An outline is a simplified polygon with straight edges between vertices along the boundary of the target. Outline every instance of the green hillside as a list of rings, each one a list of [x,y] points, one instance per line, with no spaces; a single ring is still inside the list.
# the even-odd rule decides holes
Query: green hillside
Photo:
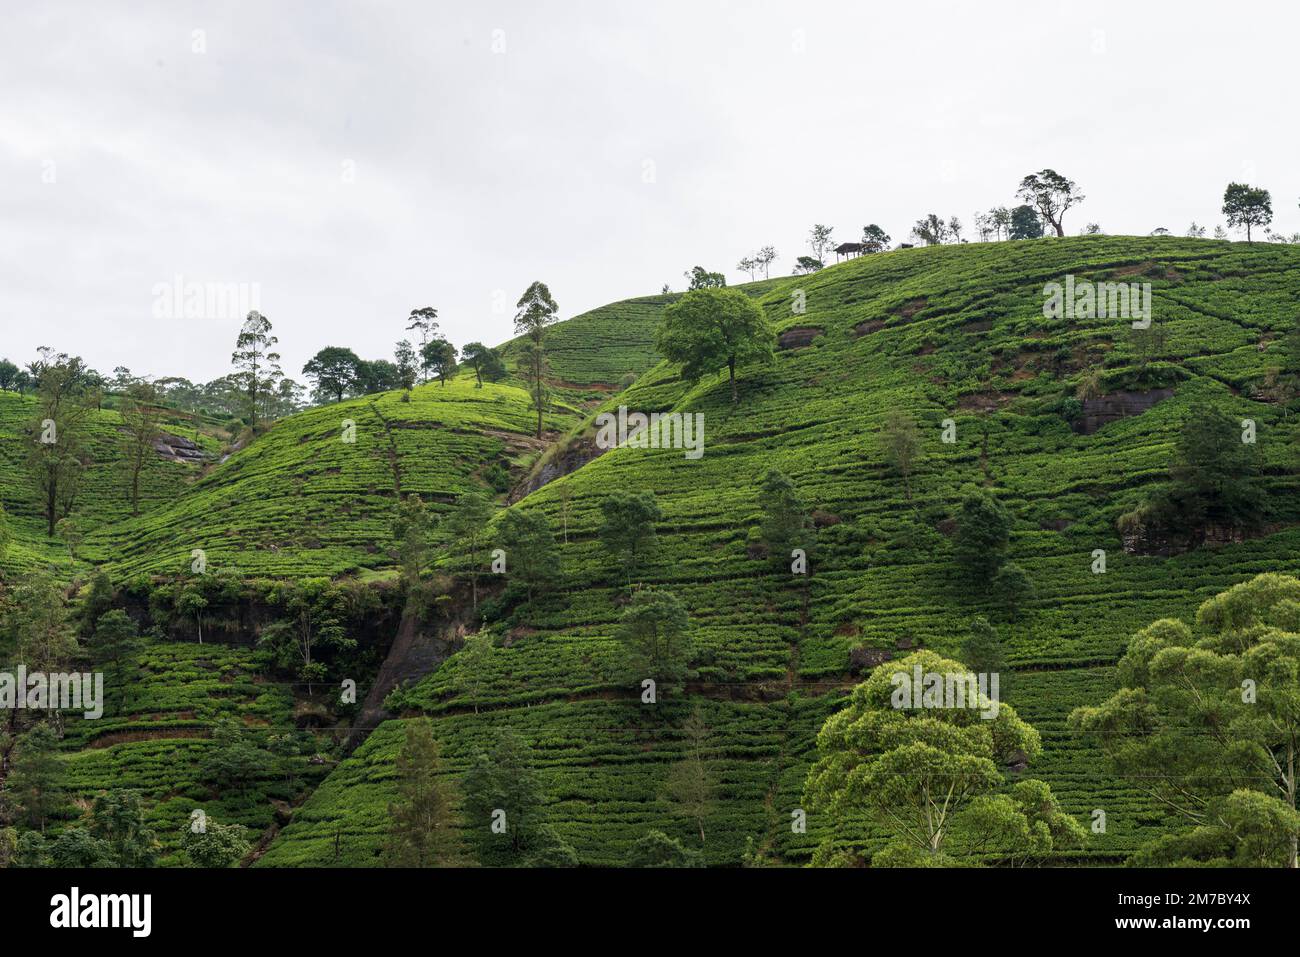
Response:
[[[1070,709],[1104,699],[1114,688],[1114,664],[1132,633],[1161,616],[1189,617],[1202,600],[1261,571],[1295,572],[1300,535],[1293,431],[1269,393],[1281,336],[1294,326],[1300,255],[1294,247],[1176,239],[1090,237],[900,250],[765,284],[757,298],[790,347],[771,364],[742,370],[740,405],[730,405],[724,376],[686,385],[668,365],[657,364],[603,408],[704,413],[706,454],[692,462],[679,451],[621,448],[604,454],[513,506],[541,509],[558,530],[566,485],[572,493],[561,586],[533,604],[505,608],[487,625],[499,638],[483,682],[462,681],[457,657],[393,700],[407,714],[430,713],[452,770],[463,769],[468,742],[490,725],[508,724],[532,740],[560,829],[584,863],[619,863],[637,836],[652,825],[688,842],[692,831],[662,800],[662,772],[673,754],[683,710],[651,717],[610,676],[622,583],[596,541],[601,497],[616,489],[651,489],[663,510],[658,547],[641,582],[673,588],[691,611],[695,643],[693,697],[710,702],[710,755],[724,792],[706,848],[711,862],[738,864],[748,836],[787,862],[803,862],[835,821],[810,819],[807,834],[790,833],[816,730],[849,685],[849,652],[858,647],[893,653],[920,646],[953,655],[975,614],[995,620],[1014,669],[1008,701],[1044,735],[1045,753],[1030,767],[1081,821],[1103,808],[1112,824],[1079,853],[1100,862],[1116,862],[1159,831],[1165,816],[1065,728]],[[1257,422],[1268,535],[1166,558],[1126,554],[1115,520],[1164,483],[1178,426],[1199,398]],[[332,863],[375,863],[399,728],[387,723],[327,779],[262,858],[262,863]],[[990,487],[1015,517],[1011,553],[1035,588],[1020,618],[1007,621],[989,596],[964,594],[952,582],[951,521],[965,485]],[[759,480],[769,467],[789,474],[815,515],[818,535],[809,590],[749,552]],[[1044,284],[1079,279],[1151,283],[1158,345],[1145,344],[1122,319],[1044,319]],[[1173,396],[1088,434],[1071,429],[1076,389],[1091,374],[1102,397],[1172,388]],[[883,419],[894,408],[910,411],[921,424],[925,447],[908,498],[887,463],[879,436]],[[851,844],[871,846],[870,830],[847,823]],[[940,441],[945,419],[956,425],[955,443]],[[1097,548],[1108,556],[1106,573],[1092,572]]]
[[[1066,726],[1069,713],[1116,690],[1116,663],[1134,632],[1162,617],[1190,618],[1203,600],[1261,572],[1299,572],[1298,423],[1285,417],[1276,380],[1300,288],[1300,250],[1291,245],[1098,236],[909,249],[861,257],[813,274],[744,285],[779,334],[774,361],[739,369],[739,403],[732,405],[725,372],[692,384],[654,354],[654,333],[672,294],[623,301],[558,324],[549,334],[553,403],[538,441],[528,395],[513,380],[476,389],[470,376],[312,409],[284,419],[224,459],[214,436],[192,432],[215,455],[205,466],[152,462],[141,515],[132,519],[115,452],[116,413],[92,415],[93,460],[74,514],[85,535],[76,552],[48,538],[22,469],[33,400],[0,393],[0,496],[14,533],[5,578],[50,565],[69,583],[102,564],[146,636],[135,698],[101,722],[71,722],[61,745],[68,791],[80,804],[114,786],[140,789],[173,864],[178,830],[195,807],[262,835],[258,866],[382,865],[406,721],[430,716],[448,780],[460,780],[497,729],[512,728],[530,745],[556,833],[586,865],[619,865],[652,827],[702,850],[707,864],[739,865],[748,849],[772,863],[804,864],[831,834],[853,851],[879,847],[883,836],[866,820],[809,814],[806,832],[792,829],[821,726],[862,678],[858,666],[922,648],[955,657],[976,615],[994,622],[1010,664],[1006,700],[1043,735],[1044,752],[1028,767],[1081,823],[1104,809],[1110,826],[1056,861],[1117,864],[1169,826],[1164,812]],[[414,651],[399,638],[392,597],[399,551],[392,528],[400,497],[415,492],[439,515],[471,488],[497,494],[539,486],[508,508],[545,516],[560,542],[559,579],[531,601],[488,574],[472,610],[455,540],[428,562],[433,598],[409,604],[403,626],[429,641]],[[1203,400],[1253,423],[1265,508],[1253,533],[1167,557],[1127,551],[1116,521],[1167,484],[1175,442],[1188,413]],[[634,584],[673,590],[690,612],[693,650],[687,690],[649,709],[616,673],[628,584],[601,546],[602,500],[613,491],[652,491],[662,511],[656,548]],[[320,575],[387,592],[384,618],[352,596],[344,630],[359,646],[327,660],[330,681],[356,679],[363,697],[381,670],[415,676],[387,698],[389,718],[349,754],[340,744],[356,709],[319,706],[255,642],[270,620],[291,614],[269,580],[301,581]],[[1018,613],[955,583],[952,533],[962,495],[973,486],[991,491],[1014,518],[1009,553],[1033,587]],[[769,468],[791,477],[817,528],[808,578],[788,574],[758,548],[759,486]],[[594,416],[618,409],[704,415],[704,455],[689,460],[681,449],[593,448]],[[1044,318],[1044,286],[1076,280],[1151,283],[1154,327],[1144,331],[1119,318]],[[185,644],[189,623],[173,606],[195,550],[249,588],[214,613],[240,646]],[[703,746],[714,796],[702,826],[675,813],[664,779],[685,753],[694,709],[709,729]],[[228,717],[277,760],[234,792],[213,785],[203,759]],[[907,484],[890,464],[881,435],[886,416],[901,409],[917,420],[923,451]],[[493,639],[486,661],[445,653],[477,629]],[[488,526],[495,545],[505,509]]]
[[[36,409],[34,398],[0,390],[0,502],[9,517],[13,542],[6,557],[0,559],[0,570],[21,571],[52,564],[68,569],[85,566],[83,559],[94,553],[92,548],[74,558],[64,541],[47,537],[42,508],[26,470],[27,452],[34,439],[30,430]],[[88,465],[79,483],[74,519],[83,535],[131,518],[129,485],[122,472],[120,418],[111,408],[92,411],[86,424]],[[198,474],[198,465],[167,460],[159,456],[147,462],[141,478],[141,512],[146,512],[175,500]],[[170,411],[159,424],[167,434],[191,441],[209,455],[215,455],[220,443],[210,427],[193,416]]]
[[[201,548],[215,567],[229,566],[245,576],[335,575],[392,566],[393,558],[386,546],[398,496],[414,494],[439,507],[470,488],[487,488],[489,471],[494,465],[519,474],[542,445],[533,438],[534,418],[527,395],[513,386],[489,384],[476,390],[471,377],[461,376],[445,386],[435,383],[417,387],[404,402],[401,392],[383,393],[316,408],[280,421],[264,436],[211,469],[175,500],[133,521],[117,522],[89,537],[85,550],[122,574],[149,573],[178,574],[189,567],[192,549]],[[546,419],[547,430],[564,429],[572,417],[560,411]]]

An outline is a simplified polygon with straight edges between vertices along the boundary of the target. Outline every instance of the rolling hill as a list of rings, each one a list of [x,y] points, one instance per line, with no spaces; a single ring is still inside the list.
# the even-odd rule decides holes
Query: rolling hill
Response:
[[[691,384],[662,362],[596,409],[703,413],[706,453],[694,462],[675,449],[620,448],[598,456],[511,506],[543,511],[558,530],[569,498],[563,584],[532,607],[516,607],[487,625],[498,638],[486,681],[463,681],[457,656],[392,700],[405,716],[431,714],[452,769],[463,770],[475,739],[490,725],[514,726],[533,743],[560,831],[584,863],[617,864],[650,826],[690,841],[690,825],[673,817],[662,797],[664,770],[680,752],[685,703],[650,716],[611,676],[622,586],[597,543],[601,499],[614,489],[651,489],[664,512],[656,555],[641,581],[677,591],[690,610],[696,643],[691,696],[708,707],[711,758],[722,794],[705,848],[710,863],[737,864],[749,838],[783,862],[801,863],[834,827],[850,845],[870,847],[875,838],[862,822],[809,819],[807,834],[790,831],[816,730],[851,685],[850,654],[892,655],[918,646],[953,655],[975,614],[994,618],[1014,669],[1008,700],[1044,735],[1045,753],[1031,768],[1081,821],[1103,808],[1111,825],[1077,856],[1116,863],[1166,823],[1135,781],[1118,780],[1064,725],[1071,708],[1103,699],[1114,687],[1114,663],[1133,632],[1159,617],[1189,615],[1204,598],[1261,571],[1294,572],[1299,537],[1293,435],[1270,391],[1281,336],[1294,325],[1300,254],[1295,248],[1180,239],[1092,237],[901,250],[766,284],[757,296],[784,344],[772,365],[743,369],[739,405],[731,407],[722,377]],[[1194,403],[1206,398],[1254,422],[1269,508],[1264,535],[1168,557],[1129,554],[1115,521],[1165,480],[1175,434]],[[269,849],[260,863],[377,863],[400,723],[386,723],[328,778]],[[991,488],[1015,518],[1011,558],[1026,571],[1035,591],[1019,619],[1007,620],[987,597],[962,594],[952,583],[951,527],[962,489],[971,484]],[[751,552],[758,484],[769,467],[788,473],[815,516],[818,538],[807,588]],[[1044,286],[1070,275],[1082,281],[1151,283],[1155,340],[1118,318],[1045,319]],[[926,439],[909,500],[886,460],[879,435],[885,415],[896,408],[914,414]],[[1097,549],[1108,555],[1105,574],[1093,572]],[[1083,403],[1075,397],[1085,377],[1095,384]],[[941,440],[946,425],[955,426],[955,443]]]
[[[440,510],[460,491],[494,486],[506,508],[542,512],[563,542],[560,583],[530,603],[507,600],[495,583],[480,615],[468,615],[459,597],[418,624],[454,648],[467,631],[486,630],[496,647],[473,681],[460,654],[424,661],[388,700],[392,717],[300,791],[277,790],[222,812],[270,829],[276,801],[289,802],[257,865],[380,865],[404,721],[430,716],[450,775],[462,774],[495,728],[512,727],[530,743],[558,831],[584,864],[617,865],[650,827],[698,845],[700,839],[664,798],[665,771],[684,753],[687,718],[697,706],[709,730],[706,749],[716,788],[703,845],[708,863],[737,865],[748,848],[774,863],[803,864],[830,833],[851,848],[873,848],[880,838],[866,822],[809,816],[806,833],[790,829],[819,729],[869,664],[919,647],[953,655],[977,614],[993,619],[1009,655],[1008,701],[1043,734],[1045,752],[1030,767],[1081,821],[1103,808],[1111,825],[1068,860],[1116,864],[1167,824],[1162,812],[1065,727],[1071,708],[1100,701],[1115,688],[1115,663],[1133,632],[1160,617],[1190,615],[1202,600],[1261,571],[1295,572],[1300,529],[1296,452],[1274,385],[1283,336],[1295,325],[1300,253],[1294,246],[1167,238],[1095,237],[902,249],[745,287],[779,332],[775,360],[740,370],[740,402],[732,406],[724,374],[691,384],[653,354],[654,329],[672,294],[623,301],[556,325],[550,340],[555,399],[543,441],[534,439],[527,395],[512,381],[474,390],[471,377],[347,401],[285,418],[245,448],[202,469],[160,462],[143,515],[130,519],[107,467],[85,487],[86,536],[76,560],[44,536],[21,484],[18,430],[25,400],[0,394],[0,497],[20,532],[8,566],[15,572],[57,559],[68,578],[102,562],[115,579],[184,575],[193,548],[244,578],[391,578],[395,552],[391,524],[399,494],[416,492]],[[1206,399],[1254,423],[1267,509],[1257,534],[1165,557],[1127,551],[1115,521],[1165,482],[1176,433],[1195,404]],[[626,585],[600,548],[601,501],[613,490],[652,490],[663,512],[656,548],[638,583],[676,591],[692,619],[693,673],[684,697],[649,710],[613,675]],[[293,701],[246,687],[260,663],[247,648],[197,664],[172,642],[154,644],[158,673],[131,722],[209,732],[220,712],[193,708],[215,669],[227,670],[243,720],[287,728]],[[1011,555],[1034,587],[1018,617],[954,585],[951,530],[964,489],[989,488],[1014,516]],[[119,772],[113,762],[165,762],[168,748],[203,747],[183,737],[130,742],[120,726],[69,742],[82,794],[120,778],[143,783],[169,828],[200,788],[191,773]],[[757,547],[758,486],[773,467],[792,478],[818,529],[807,579],[780,571]],[[689,460],[680,449],[594,448],[594,416],[619,408],[704,415],[705,454]],[[1045,318],[1044,286],[1066,280],[1151,284],[1153,330],[1135,330],[1126,318]],[[918,421],[924,450],[907,487],[887,461],[881,426],[896,409]],[[112,412],[96,420],[108,456]],[[400,659],[403,644],[373,649]]]

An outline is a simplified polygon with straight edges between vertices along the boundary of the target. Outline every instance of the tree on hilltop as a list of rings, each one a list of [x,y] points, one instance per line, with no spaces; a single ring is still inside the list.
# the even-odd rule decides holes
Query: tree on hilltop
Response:
[[[362,379],[364,362],[350,348],[327,346],[321,350],[303,366],[302,373],[313,381],[316,393],[319,399],[333,398],[336,403],[343,400],[345,394],[355,390]]]
[[[1043,220],[1055,229],[1058,237],[1064,237],[1063,218],[1066,211],[1087,199],[1079,190],[1078,185],[1050,168],[1024,177],[1017,192],[1018,197],[1035,207]]]
[[[689,292],[666,309],[656,336],[656,345],[661,355],[672,362],[681,364],[683,379],[694,382],[723,365],[729,370],[732,404],[739,401],[735,369],[743,362],[770,360],[774,353],[775,334],[762,309],[741,291],[720,289],[701,289]]]
[[[279,365],[280,355],[274,349],[279,339],[271,334],[272,324],[261,312],[251,311],[241,327],[231,361],[237,371],[231,376],[236,387],[244,397],[250,427],[256,429],[259,411],[274,394],[284,376]]]
[[[1230,227],[1237,228],[1245,228],[1248,242],[1252,242],[1252,227],[1267,227],[1272,221],[1271,195],[1268,190],[1231,182],[1225,190],[1222,209]]]
[[[482,388],[484,381],[495,382],[505,377],[506,369],[497,350],[488,347],[479,342],[465,344],[461,351],[461,361],[474,369],[476,380],[476,388]]]

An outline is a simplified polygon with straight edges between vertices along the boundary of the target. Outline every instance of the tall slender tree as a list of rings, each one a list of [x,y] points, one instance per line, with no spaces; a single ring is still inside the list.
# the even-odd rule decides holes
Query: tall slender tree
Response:
[[[525,337],[526,345],[521,358],[521,371],[525,376],[537,415],[536,437],[541,438],[546,396],[545,376],[547,369],[547,358],[545,340],[548,328],[557,321],[558,307],[545,283],[535,280],[519,299],[514,323],[515,333]]]
[[[279,365],[280,355],[274,349],[279,339],[271,334],[272,324],[261,312],[251,311],[241,328],[231,360],[236,369],[232,378],[243,396],[251,427],[257,428],[259,409],[274,392],[283,375]]]
[[[133,515],[139,515],[140,482],[143,473],[155,455],[155,446],[161,435],[160,425],[163,417],[156,390],[151,384],[137,381],[128,387],[127,394],[118,408],[123,424],[123,448],[122,463],[127,475]]]

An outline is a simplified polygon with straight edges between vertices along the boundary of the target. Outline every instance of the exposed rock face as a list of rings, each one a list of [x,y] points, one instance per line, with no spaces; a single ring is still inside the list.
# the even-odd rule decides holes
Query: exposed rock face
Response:
[[[550,482],[574,471],[608,451],[596,446],[594,437],[585,437],[575,441],[560,451],[542,466],[539,470],[513,489],[508,496],[509,503],[513,504]]]
[[[466,632],[463,623],[454,621],[431,633],[425,630],[414,615],[406,614],[402,619],[395,639],[364,701],[345,744],[345,752],[350,753],[384,720],[393,716],[383,706],[387,694],[404,682],[414,683],[436,669],[451,653],[455,644],[462,643]]]
[[[161,432],[154,444],[154,450],[162,458],[170,461],[197,464],[203,464],[209,457],[193,442],[185,438]]]
[[[1082,434],[1092,434],[1111,422],[1130,416],[1140,415],[1159,402],[1172,396],[1175,391],[1171,388],[1159,388],[1144,392],[1123,391],[1084,400],[1082,413],[1073,424],[1074,430]]]
[[[1238,527],[1211,524],[1187,530],[1174,530],[1142,525],[1134,525],[1121,530],[1121,539],[1125,553],[1138,555],[1168,557],[1188,552],[1204,546],[1216,546],[1241,543],[1253,538],[1271,534],[1283,526],[1277,525],[1266,525],[1253,529],[1245,529]]]
[[[892,654],[888,650],[872,648],[858,647],[850,650],[849,661],[849,670],[852,675],[857,675],[864,671],[869,671],[891,658]]]
[[[778,339],[778,349],[787,350],[808,347],[815,338],[823,333],[823,329],[816,327],[794,327],[781,333]]]

